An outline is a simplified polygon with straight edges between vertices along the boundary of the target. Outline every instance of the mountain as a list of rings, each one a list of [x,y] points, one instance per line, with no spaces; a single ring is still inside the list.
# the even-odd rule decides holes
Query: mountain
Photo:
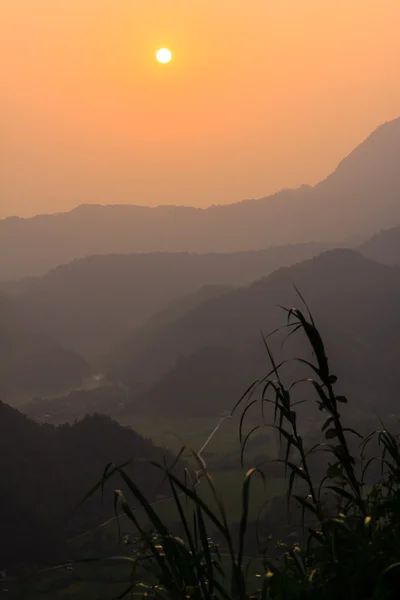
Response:
[[[136,461],[127,469],[144,494],[154,498],[162,483],[162,475],[148,465],[146,461],[172,461],[172,457],[130,429],[121,426],[107,417],[98,415],[87,417],[76,423],[55,428],[49,425],[39,425],[5,404],[0,403],[0,530],[1,534],[0,563],[4,569],[16,563],[39,563],[66,559],[66,538],[81,533],[113,516],[112,491],[117,482],[109,482],[102,502],[100,493],[83,504],[79,510],[72,512],[89,491],[101,478],[107,463],[120,464],[131,459]],[[96,538],[96,552],[101,553],[100,540]]]
[[[88,362],[75,352],[62,346],[53,339],[42,332],[35,322],[30,319],[26,306],[18,299],[4,295],[0,295],[0,395],[1,399],[14,403],[26,401],[34,395],[51,394],[56,394],[67,391],[73,387],[80,387],[92,373],[92,369]]]
[[[24,293],[32,286],[36,279],[37,278],[31,277],[26,278],[8,281],[0,281],[0,293],[5,295],[14,297],[18,297]]]
[[[269,197],[221,206],[212,206],[206,209],[172,206],[162,206],[151,208],[141,206],[117,205],[112,206],[82,205],[69,212],[52,215],[41,215],[28,219],[13,217],[0,220],[0,281],[40,275],[59,264],[69,262],[74,259],[96,254],[144,252],[228,252],[259,249],[272,245],[283,245],[314,240],[338,243],[358,235],[365,239],[378,229],[389,227],[400,222],[400,171],[398,167],[400,152],[400,118],[379,127],[344,160],[330,176],[314,187],[303,186],[295,190],[284,190]]]
[[[58,267],[41,278],[35,279],[25,291],[19,293],[17,300],[24,305],[27,319],[38,326],[42,333],[58,341],[61,345],[72,349],[91,361],[96,360],[124,338],[129,330],[139,326],[147,319],[183,295],[192,294],[205,285],[218,286],[247,284],[269,273],[280,266],[291,264],[319,253],[326,245],[310,243],[271,248],[256,252],[198,255],[186,253],[161,253],[96,256],[83,259]]]
[[[400,265],[400,226],[398,226],[393,228],[381,231],[365,242],[358,248],[358,251],[368,258],[387,265]]]
[[[57,425],[70,422],[83,418],[87,415],[97,413],[110,416],[117,418],[120,413],[124,413],[126,407],[130,401],[130,396],[125,388],[121,386],[102,384],[90,389],[84,389],[72,390],[66,395],[53,398],[35,398],[26,404],[19,406],[19,410],[30,418],[38,422],[55,424]]]
[[[393,408],[397,402],[396,366],[399,358],[400,320],[397,309],[400,299],[400,268],[381,265],[367,259],[354,251],[338,249],[326,252],[315,258],[277,271],[247,287],[240,288],[208,300],[182,316],[162,325],[159,330],[151,329],[148,337],[135,331],[116,352],[112,362],[116,378],[134,391],[138,388],[143,391],[136,395],[133,411],[164,411],[169,414],[218,414],[231,408],[242,392],[256,378],[265,374],[269,367],[261,336],[283,325],[286,317],[278,305],[293,306],[302,305],[292,284],[295,284],[307,300],[326,341],[328,354],[346,392],[354,396],[352,405],[378,411]],[[302,356],[307,348],[304,340],[292,335],[292,346],[285,346],[285,352]],[[278,342],[274,349],[282,357],[282,350]],[[298,373],[290,370],[289,377]]]

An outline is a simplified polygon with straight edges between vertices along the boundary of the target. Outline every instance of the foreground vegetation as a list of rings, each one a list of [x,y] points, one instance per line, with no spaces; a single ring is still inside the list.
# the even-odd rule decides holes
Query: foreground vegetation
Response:
[[[256,427],[245,433],[246,415],[258,404],[264,416],[268,414],[268,406],[273,408],[273,427],[278,431],[283,449],[282,458],[287,476],[287,504],[301,520],[300,538],[293,544],[258,537],[258,549],[252,560],[246,554],[252,487],[255,479],[263,476],[261,465],[256,465],[246,473],[242,486],[242,506],[240,522],[237,528],[231,526],[218,490],[201,457],[192,452],[195,468],[187,469],[184,479],[163,464],[153,463],[166,476],[180,521],[182,535],[178,537],[149,502],[135,483],[120,466],[110,467],[98,487],[117,474],[130,494],[115,490],[115,510],[130,521],[137,531],[131,553],[118,559],[129,564],[131,573],[129,585],[118,597],[140,595],[162,598],[228,599],[232,598],[289,599],[336,599],[340,596],[356,600],[395,599],[400,578],[400,446],[399,439],[384,427],[364,437],[344,423],[341,413],[348,400],[335,392],[337,377],[331,373],[323,342],[309,311],[288,310],[287,334],[304,333],[313,353],[313,360],[297,359],[310,373],[287,387],[281,376],[285,363],[276,364],[266,339],[265,344],[272,365],[269,373],[251,386],[233,411],[241,411],[240,434],[243,456]],[[310,447],[305,444],[301,431],[301,413],[305,399],[298,400],[298,386],[307,386],[307,397],[321,416],[321,440]],[[141,505],[150,526],[145,526],[132,509],[133,500]],[[210,489],[206,501],[201,490],[205,485]],[[177,462],[187,449],[181,448]]]

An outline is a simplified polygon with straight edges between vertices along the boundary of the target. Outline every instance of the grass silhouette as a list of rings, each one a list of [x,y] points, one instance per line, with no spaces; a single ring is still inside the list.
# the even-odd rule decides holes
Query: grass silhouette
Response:
[[[323,340],[303,299],[304,309],[285,309],[287,336],[303,334],[312,352],[313,360],[295,359],[308,370],[308,375],[286,386],[281,375],[285,362],[277,363],[270,349],[268,336],[264,340],[271,367],[269,373],[252,384],[233,409],[234,413],[241,412],[239,435],[243,459],[247,444],[257,427],[245,433],[246,418],[251,408],[260,406],[260,419],[272,408],[272,425],[280,435],[283,465],[287,476],[286,496],[288,508],[294,504],[301,515],[302,534],[300,543],[259,544],[254,556],[258,569],[256,575],[246,555],[246,538],[248,534],[252,484],[255,477],[266,477],[258,464],[245,473],[241,489],[241,518],[237,528],[229,522],[224,505],[203,459],[191,449],[184,446],[176,457],[176,463],[189,451],[195,468],[186,470],[183,480],[174,473],[174,466],[151,463],[168,480],[183,536],[177,537],[121,466],[110,465],[96,488],[112,477],[119,476],[131,497],[126,497],[119,488],[115,492],[115,515],[124,514],[137,531],[130,556],[116,557],[132,566],[130,585],[119,598],[139,596],[155,598],[209,600],[214,599],[304,600],[336,600],[340,597],[351,600],[397,599],[400,581],[400,444],[398,436],[389,432],[384,426],[364,437],[356,430],[347,426],[340,412],[348,402],[346,396],[336,394],[336,376],[331,372]],[[319,441],[309,448],[302,434],[296,390],[306,385],[306,400],[322,419]],[[146,529],[131,506],[133,500],[140,506],[151,526]],[[206,502],[199,489],[199,482],[210,490]],[[211,538],[213,531],[222,543],[216,544]]]

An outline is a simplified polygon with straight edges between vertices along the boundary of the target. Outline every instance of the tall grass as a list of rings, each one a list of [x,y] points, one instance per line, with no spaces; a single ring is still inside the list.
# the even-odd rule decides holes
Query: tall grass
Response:
[[[255,466],[245,474],[241,490],[242,510],[239,526],[235,528],[230,524],[222,501],[203,461],[191,450],[196,466],[195,475],[187,470],[184,480],[164,465],[152,463],[153,467],[162,471],[168,481],[184,536],[177,537],[121,466],[109,466],[99,486],[115,475],[120,477],[129,496],[115,490],[115,511],[124,514],[136,530],[137,536],[131,555],[120,557],[132,566],[131,583],[120,597],[138,595],[162,599],[246,599],[275,600],[330,599],[368,600],[400,598],[400,444],[398,438],[383,427],[365,437],[345,424],[340,411],[348,402],[347,398],[336,393],[336,376],[331,372],[324,343],[311,314],[305,304],[305,309],[287,309],[287,335],[303,335],[312,352],[313,360],[295,359],[309,371],[306,377],[285,386],[281,373],[285,362],[277,363],[270,349],[268,337],[264,340],[271,367],[268,375],[253,383],[234,408],[234,412],[241,412],[239,436],[243,456],[248,442],[255,429],[245,434],[246,417],[252,407],[261,406],[260,419],[264,415],[266,407],[272,407],[273,426],[279,434],[284,454],[283,462],[287,475],[287,505],[295,503],[300,510],[303,535],[300,543],[267,549],[261,545],[253,551],[262,567],[256,577],[251,573],[245,553],[252,482],[254,477],[264,474]],[[296,391],[299,386],[307,386],[305,399],[323,415],[319,443],[308,449],[300,424]],[[132,508],[134,499],[152,526],[147,529]],[[199,481],[210,489],[213,502],[206,503],[199,491]],[[210,532],[216,532],[221,544],[212,543]],[[354,457],[351,450],[355,446],[358,451]],[[188,448],[182,448],[177,461]],[[372,448],[379,450],[374,457]],[[379,474],[374,480],[372,472]]]

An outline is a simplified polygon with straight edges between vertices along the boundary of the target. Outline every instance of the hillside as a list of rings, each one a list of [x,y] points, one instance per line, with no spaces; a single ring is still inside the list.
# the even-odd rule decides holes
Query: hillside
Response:
[[[355,395],[353,405],[377,408],[383,386],[388,407],[397,401],[396,365],[398,360],[398,342],[400,331],[400,321],[397,317],[397,307],[400,300],[400,270],[372,262],[351,250],[334,250],[290,267],[281,269],[249,286],[229,292],[208,301],[156,331],[152,330],[147,338],[141,333],[132,335],[116,353],[112,362],[116,377],[134,390],[139,386],[147,391],[136,397],[134,410],[162,410],[188,414],[207,413],[216,414],[230,408],[243,390],[254,378],[264,374],[268,368],[268,362],[261,338],[261,331],[267,333],[284,324],[284,314],[278,305],[293,306],[301,303],[293,287],[295,282],[309,303],[325,338],[333,365],[341,377],[341,384]],[[285,347],[285,352],[301,353],[303,347],[295,336],[292,346]],[[370,375],[367,386],[363,375],[367,370]],[[276,351],[282,353],[280,344],[276,344]],[[213,384],[217,391],[212,393]]]
[[[44,423],[61,424],[71,422],[82,419],[87,415],[97,413],[112,416],[117,419],[119,414],[124,412],[125,408],[130,400],[130,395],[124,387],[104,384],[90,389],[83,389],[73,390],[64,396],[60,396],[53,398],[35,398],[23,405],[19,406],[19,410],[30,418],[38,422]]]
[[[88,362],[75,352],[64,347],[49,336],[31,319],[26,305],[18,299],[0,295],[0,391],[1,399],[14,403],[29,400],[33,395],[50,394],[57,394],[75,387],[80,387],[86,378],[91,376],[92,370]]]
[[[398,226],[393,228],[381,231],[365,242],[358,248],[358,251],[368,258],[387,265],[400,265],[400,226]]]
[[[41,278],[36,279],[17,299],[24,305],[27,318],[45,334],[55,339],[62,345],[73,349],[89,360],[96,359],[122,340],[130,330],[141,325],[144,321],[183,295],[192,294],[205,285],[219,286],[248,284],[252,281],[266,275],[280,266],[289,265],[317,254],[327,246],[320,244],[309,244],[270,248],[257,252],[197,255],[186,253],[162,253],[96,256],[83,259],[56,268]]]
[[[14,217],[0,220],[0,281],[43,274],[51,268],[74,259],[96,254],[144,252],[226,252],[261,249],[267,246],[297,243],[311,240],[341,242],[355,236],[368,237],[378,229],[389,227],[400,222],[400,205],[398,201],[400,186],[400,171],[398,167],[400,152],[400,118],[379,127],[345,159],[331,175],[315,187],[303,186],[295,190],[285,190],[265,198],[203,209],[173,206],[148,207],[124,205],[105,206],[85,204],[65,214],[41,215],[28,219]]]
[[[105,501],[102,503],[100,493],[72,515],[72,511],[101,477],[107,464],[113,462],[120,464],[130,459],[156,460],[162,462],[164,455],[168,461],[169,456],[129,428],[122,427],[107,417],[97,415],[85,418],[77,423],[56,428],[49,425],[39,425],[5,404],[0,403],[0,527],[1,534],[0,559],[2,567],[12,566],[14,562],[35,562],[65,560],[65,538],[82,532],[113,516],[112,496],[113,482],[106,486]],[[129,470],[144,493],[153,498],[161,483],[161,477],[145,462],[138,461]]]

